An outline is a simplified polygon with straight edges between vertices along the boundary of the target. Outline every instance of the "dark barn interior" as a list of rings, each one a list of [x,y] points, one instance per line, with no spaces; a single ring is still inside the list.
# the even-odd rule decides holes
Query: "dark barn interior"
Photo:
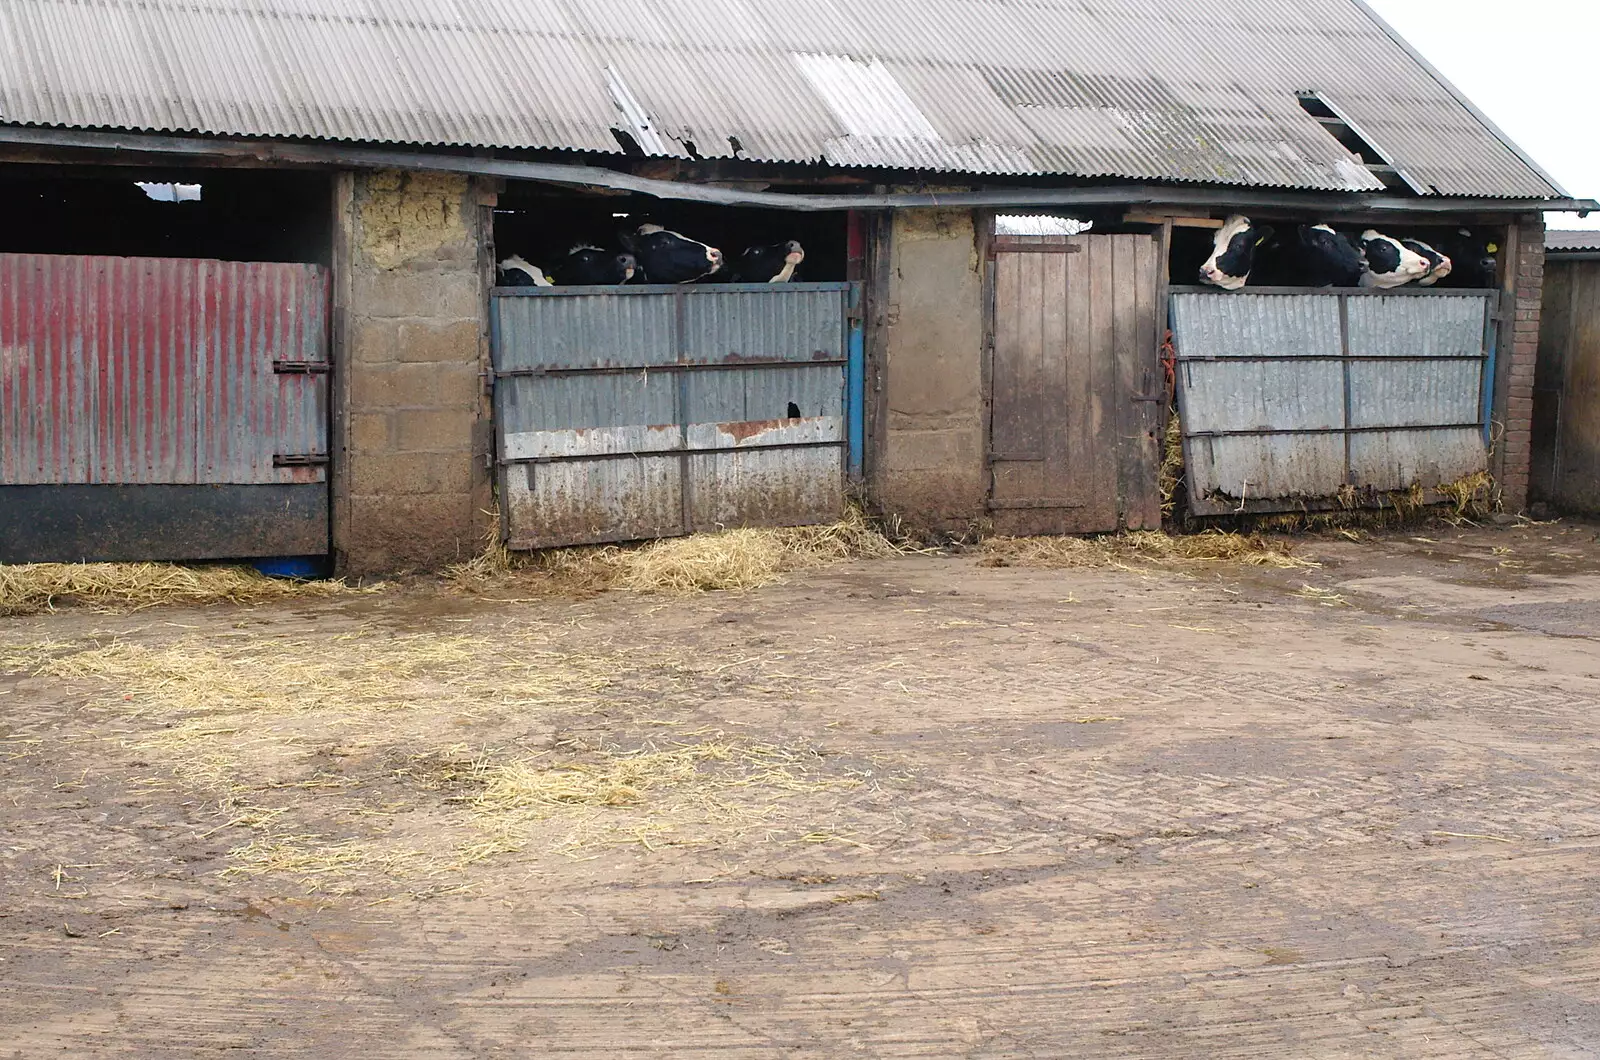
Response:
[[[1505,243],[1504,226],[1478,226],[1467,230],[1472,235],[1464,236],[1459,225],[1415,225],[1390,221],[1382,223],[1332,223],[1335,230],[1353,239],[1369,227],[1396,239],[1417,239],[1453,257],[1455,266],[1453,273],[1437,284],[1444,288],[1488,288],[1498,284],[1498,277],[1475,273],[1462,251],[1470,245],[1487,245],[1497,249]],[[1177,225],[1173,227],[1169,260],[1169,282],[1175,285],[1194,285],[1200,283],[1198,271],[1212,253],[1215,229]],[[1264,247],[1263,261],[1270,260],[1267,255],[1292,253],[1296,226],[1330,223],[1316,218],[1280,218],[1262,214],[1251,219],[1273,228],[1273,234]]]
[[[635,194],[586,194],[538,184],[512,183],[500,195],[495,214],[494,236],[497,261],[515,254],[548,271],[575,245],[588,244],[607,250],[622,250],[618,235],[650,222],[721,249],[730,260],[747,247],[798,240],[807,255],[793,278],[797,281],[830,282],[847,280],[847,215],[846,211],[813,213],[671,201]]]
[[[0,227],[0,252],[216,259],[220,260],[330,264],[332,227],[331,189],[326,175],[264,170],[53,167],[23,167],[0,174],[0,196],[7,205],[7,223]],[[199,186],[199,200],[173,201],[152,197],[140,184],[151,185],[157,195],[169,194],[162,185]]]

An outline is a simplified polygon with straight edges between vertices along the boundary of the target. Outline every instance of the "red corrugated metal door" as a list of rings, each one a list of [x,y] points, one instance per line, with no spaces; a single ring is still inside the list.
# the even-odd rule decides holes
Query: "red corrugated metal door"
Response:
[[[325,554],[328,550],[328,275],[322,266],[209,260],[0,254],[0,561],[193,559]]]

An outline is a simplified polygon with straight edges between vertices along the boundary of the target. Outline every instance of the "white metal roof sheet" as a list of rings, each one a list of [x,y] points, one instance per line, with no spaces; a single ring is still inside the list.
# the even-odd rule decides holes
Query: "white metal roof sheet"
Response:
[[[1543,198],[1561,192],[1355,0],[691,0],[8,0],[0,6],[0,121],[17,124],[435,145],[621,152],[619,130],[651,154],[988,174],[1050,174],[1351,191],[1381,189],[1381,184],[1296,103],[1297,90],[1329,97],[1424,187],[1439,194]]]

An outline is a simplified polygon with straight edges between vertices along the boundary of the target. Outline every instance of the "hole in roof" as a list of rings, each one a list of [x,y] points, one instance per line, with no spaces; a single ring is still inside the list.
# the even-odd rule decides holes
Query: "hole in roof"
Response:
[[[632,157],[644,157],[645,153],[638,141],[632,134],[620,129],[612,128],[611,131],[625,155]]]
[[[1301,108],[1349,152],[1359,158],[1363,166],[1370,172],[1388,189],[1422,194],[1424,190],[1397,168],[1392,157],[1366,136],[1335,104],[1316,92],[1303,92],[1295,94]]]
[[[134,182],[150,200],[162,202],[197,202],[202,200],[202,185],[197,183]]]

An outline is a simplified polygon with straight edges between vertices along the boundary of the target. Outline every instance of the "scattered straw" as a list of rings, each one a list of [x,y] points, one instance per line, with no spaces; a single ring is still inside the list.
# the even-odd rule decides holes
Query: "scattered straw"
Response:
[[[1168,413],[1167,426],[1163,440],[1163,458],[1158,471],[1158,482],[1163,518],[1173,519],[1178,513],[1181,489],[1184,485],[1185,467],[1180,420],[1176,410]]]
[[[981,562],[993,566],[1012,565],[1049,568],[1128,567],[1139,564],[1171,566],[1199,562],[1227,562],[1287,569],[1317,567],[1318,563],[1292,554],[1288,543],[1268,539],[1260,535],[1210,531],[1194,535],[1171,536],[1159,531],[1140,531],[1087,538],[1066,537],[990,538],[980,546],[987,557]]]
[[[482,772],[482,790],[470,803],[481,825],[506,848],[521,849],[541,831],[552,850],[569,855],[607,846],[635,845],[654,850],[660,846],[718,842],[756,830],[769,840],[815,831],[819,821],[811,820],[797,829],[784,826],[788,816],[778,804],[793,797],[822,793],[837,810],[839,792],[862,786],[868,774],[824,768],[823,756],[811,748],[788,748],[737,740],[717,731],[698,741],[630,751],[598,749],[581,758],[557,761],[521,760],[488,767]]]
[[[327,894],[413,884],[518,850],[584,856],[604,848],[719,843],[745,834],[768,841],[814,831],[850,831],[862,811],[839,796],[868,782],[872,774],[810,748],[780,747],[657,721],[663,700],[684,692],[685,659],[633,646],[620,653],[562,642],[573,633],[568,625],[521,624],[486,635],[398,632],[366,626],[339,635],[336,651],[324,635],[245,632],[144,640],[136,635],[0,645],[0,669],[81,687],[102,739],[116,742],[155,771],[130,782],[145,792],[190,792],[213,815],[205,834],[240,834],[228,859],[231,875],[281,874]],[[651,737],[614,729],[605,719],[625,703],[640,703]],[[599,736],[563,736],[552,751],[528,753],[572,725],[587,733],[592,718]]]
[[[593,589],[616,589],[647,593],[686,594],[717,590],[747,590],[770,584],[789,572],[811,569],[851,559],[891,557],[907,551],[878,532],[859,511],[851,509],[846,518],[833,524],[784,528],[738,529],[655,541],[642,546],[557,550],[545,553],[536,560],[545,569],[566,582]]]
[[[50,611],[63,604],[85,605],[102,612],[133,611],[166,604],[252,603],[293,598],[323,597],[357,591],[339,581],[273,579],[246,567],[190,567],[161,563],[106,563],[72,564],[42,563],[0,566],[0,617]]]
[[[369,875],[400,877],[410,875],[409,867],[425,857],[422,851],[406,849],[388,849],[378,845],[352,840],[330,842],[317,835],[297,835],[255,840],[227,852],[231,863],[221,874],[224,878],[232,876],[255,876],[272,873],[294,876],[309,892],[349,893],[357,889],[351,881]]]
[[[1293,595],[1316,602],[1324,606],[1334,607],[1341,606],[1348,606],[1348,601],[1343,595],[1333,590],[1317,587],[1304,583]]]
[[[743,528],[657,540],[639,545],[584,546],[523,554],[511,553],[500,544],[497,530],[474,560],[447,568],[445,574],[458,589],[476,593],[496,588],[510,576],[518,579],[520,588],[539,578],[545,589],[560,592],[592,593],[612,590],[683,595],[708,591],[753,589],[779,580],[785,574],[851,559],[889,557],[909,551],[878,532],[859,509],[851,507],[841,521],[823,525],[779,528]]]
[[[1470,510],[1486,509],[1493,490],[1494,480],[1486,471],[1479,471],[1461,478],[1453,482],[1442,484],[1437,487],[1437,492],[1446,498],[1453,507],[1456,516],[1466,516]]]

